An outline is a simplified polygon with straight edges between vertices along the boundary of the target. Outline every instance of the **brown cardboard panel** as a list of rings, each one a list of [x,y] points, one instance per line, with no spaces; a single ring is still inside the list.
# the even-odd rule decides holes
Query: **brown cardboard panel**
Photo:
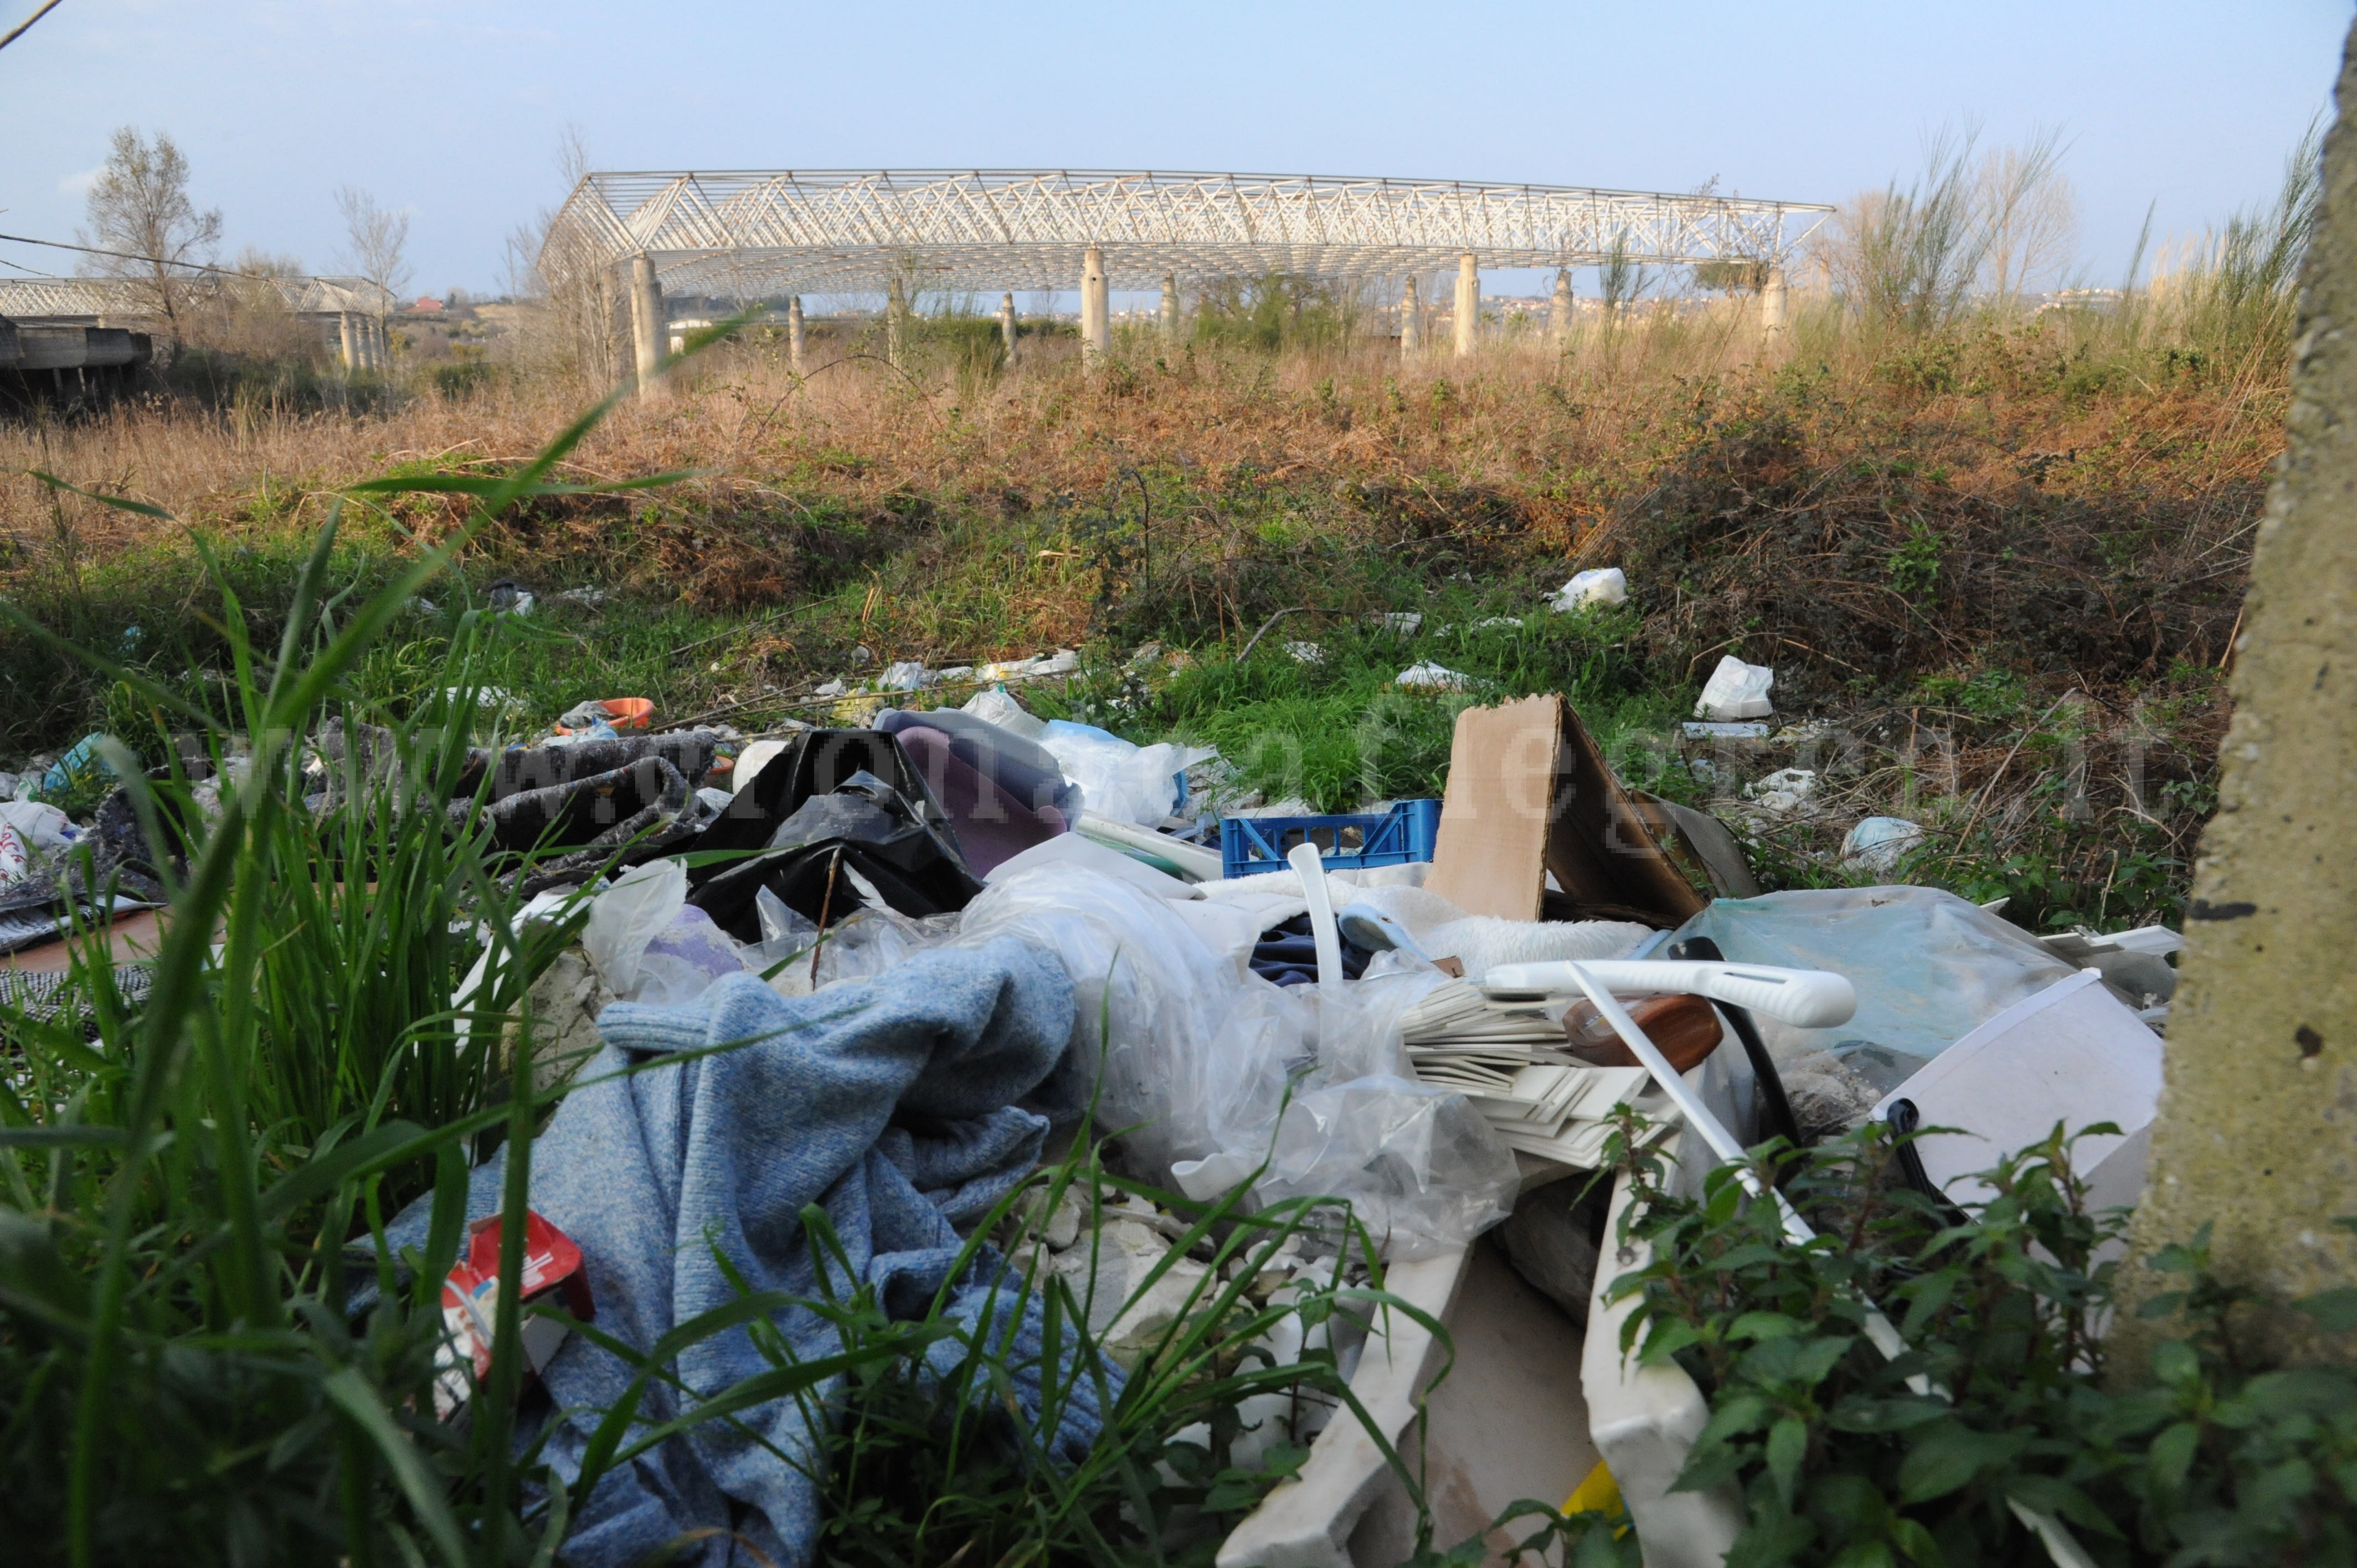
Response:
[[[1459,713],[1454,731],[1451,763],[1427,887],[1472,913],[1534,921],[1540,915],[1547,837],[1553,814],[1563,706],[1556,697],[1534,697],[1490,708],[1469,708]]]
[[[1472,912],[1534,920],[1541,914],[1544,874],[1551,871],[1579,918],[1643,918],[1659,925],[1676,925],[1703,907],[1704,899],[1664,852],[1643,806],[1615,779],[1577,715],[1559,696],[1542,696],[1459,714],[1429,887]]]

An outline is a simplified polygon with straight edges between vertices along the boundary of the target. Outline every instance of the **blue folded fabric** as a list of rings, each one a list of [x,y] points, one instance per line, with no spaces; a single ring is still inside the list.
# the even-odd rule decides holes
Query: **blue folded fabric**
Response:
[[[866,1282],[895,1317],[920,1316],[950,1275],[962,1243],[956,1227],[980,1218],[1036,1165],[1048,1123],[1011,1103],[1047,1077],[1071,1035],[1072,989],[1060,966],[1027,944],[1001,938],[976,949],[928,951],[875,980],[784,999],[751,975],[728,976],[685,1007],[615,1004],[597,1021],[607,1044],[533,1148],[531,1206],[581,1246],[599,1329],[643,1351],[676,1324],[737,1298],[720,1257],[755,1291],[845,1295]],[[562,1555],[575,1568],[623,1568],[691,1530],[719,1530],[672,1561],[715,1564],[730,1560],[729,1530],[784,1568],[809,1563],[818,1545],[824,1442],[796,1401],[784,1399],[688,1430],[604,1479],[576,1520]],[[575,1335],[542,1374],[556,1409],[542,1454],[569,1481],[603,1411],[623,1398],[633,1373],[625,1360]],[[948,1312],[970,1326],[990,1315],[994,1345],[1017,1369],[1017,1403],[1036,1421],[1039,1400],[1038,1311],[1020,1312],[987,1248],[979,1265],[952,1285]],[[690,1346],[676,1362],[683,1381],[706,1398],[770,1366],[740,1329]],[[772,1320],[800,1359],[839,1352],[840,1336],[813,1312],[797,1306]],[[1085,1389],[1042,1446],[1075,1460],[1096,1440],[1103,1411]],[[827,1211],[851,1276],[808,1247],[801,1209],[813,1202]],[[752,1043],[606,1083],[588,1082],[637,1060],[742,1041]],[[470,1217],[497,1211],[502,1162],[472,1173]],[[660,1423],[682,1408],[677,1393],[656,1382],[642,1400],[641,1417]],[[422,1244],[429,1214],[417,1204],[390,1231],[394,1246]],[[965,1348],[943,1339],[927,1356],[934,1375],[952,1373]],[[807,1402],[833,1408],[839,1379]]]
[[[1316,983],[1319,980],[1314,936],[1308,915],[1297,916],[1261,933],[1248,962],[1253,973],[1280,987]],[[1340,946],[1344,979],[1360,979],[1374,954],[1342,940]]]

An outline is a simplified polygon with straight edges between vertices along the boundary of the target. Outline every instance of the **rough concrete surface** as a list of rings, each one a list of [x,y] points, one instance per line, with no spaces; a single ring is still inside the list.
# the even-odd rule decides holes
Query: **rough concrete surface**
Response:
[[[2221,1276],[2281,1300],[2357,1282],[2357,1237],[2332,1220],[2357,1214],[2357,56],[2344,55],[2337,122],[2324,144],[2321,222],[2304,264],[2287,453],[2260,529],[2233,680],[2235,715],[2222,750],[2220,809],[2204,835],[2185,928],[2188,944],[2169,1030],[2166,1089],[2131,1251],[2138,1259],[2210,1222]],[[2251,1326],[2274,1354],[2346,1359],[2348,1337],[2314,1337],[2304,1315],[2260,1308]],[[2131,1297],[2170,1287],[2147,1273],[2126,1282]]]

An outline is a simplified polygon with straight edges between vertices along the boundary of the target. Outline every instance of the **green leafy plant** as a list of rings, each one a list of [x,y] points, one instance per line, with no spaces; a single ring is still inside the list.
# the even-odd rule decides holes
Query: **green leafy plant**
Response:
[[[2125,1212],[2090,1213],[2061,1130],[1986,1174],[1993,1196],[1966,1214],[1909,1187],[1897,1168],[1905,1143],[1876,1123],[1818,1149],[1763,1146],[1753,1161],[1821,1230],[1808,1246],[1788,1244],[1774,1206],[1749,1198],[1730,1165],[1713,1172],[1694,1199],[1666,1192],[1657,1161],[1629,1165],[1641,1198],[1629,1232],[1652,1243],[1652,1261],[1612,1287],[1640,1299],[1626,1333],[1648,1361],[1676,1360],[1705,1387],[1714,1412],[1678,1484],[1684,1489],[1738,1488],[1747,1522],[1730,1563],[1960,1563],[2036,1561],[2042,1554],[2020,1511],[2034,1509],[2064,1520],[2101,1563],[2350,1563],[2357,1552],[2357,1381],[2342,1368],[2261,1370],[2237,1351],[2231,1325],[2238,1297],[2210,1276],[2206,1234],[2159,1259],[2189,1283],[2147,1310],[2181,1316],[2189,1332],[2154,1356],[2151,1380],[2115,1387],[2102,1331],[2113,1306],[2113,1251],[2125,1229]],[[1865,1315],[1876,1302],[1890,1312],[1908,1350],[1889,1359],[1868,1344]],[[2338,1299],[2305,1304],[2321,1316],[2346,1308]]]

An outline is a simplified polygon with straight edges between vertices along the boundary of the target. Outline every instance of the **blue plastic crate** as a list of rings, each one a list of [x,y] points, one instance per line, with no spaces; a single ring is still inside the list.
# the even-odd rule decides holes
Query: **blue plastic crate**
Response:
[[[1221,822],[1221,844],[1226,877],[1232,878],[1285,869],[1286,853],[1305,842],[1316,844],[1329,873],[1432,860],[1442,802],[1430,799],[1401,801],[1386,812],[1286,817],[1225,818]]]

